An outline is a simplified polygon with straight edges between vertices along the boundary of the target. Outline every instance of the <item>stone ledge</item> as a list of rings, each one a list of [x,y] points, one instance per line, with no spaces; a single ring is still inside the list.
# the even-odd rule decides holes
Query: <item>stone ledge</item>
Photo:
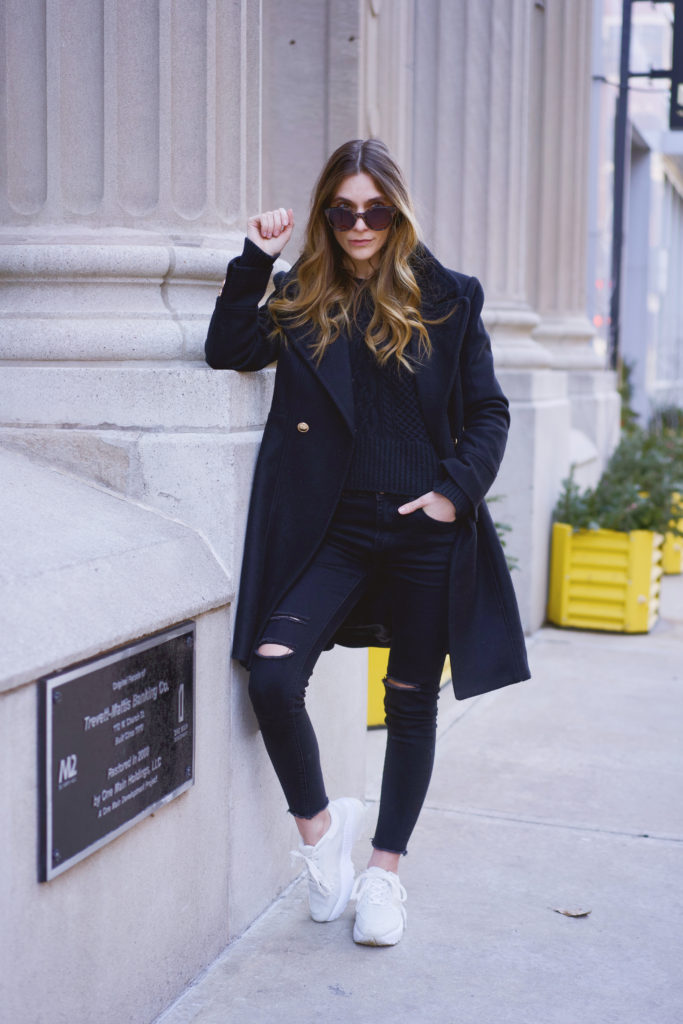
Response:
[[[234,595],[233,582],[198,533],[155,512],[14,453],[0,451],[0,473],[4,484],[0,497],[0,586],[3,626],[3,669],[0,692],[28,683],[42,675],[143,636],[174,623],[230,603]]]
[[[2,355],[8,359],[169,359],[201,356],[201,346],[227,262],[239,249],[229,251],[168,245],[46,244],[0,245],[0,278],[3,296],[2,327]]]
[[[166,364],[108,364],[92,363],[85,365],[53,364],[15,365],[9,363],[0,367],[0,426],[53,427],[116,429],[229,431],[261,427],[265,421],[271,401],[274,371],[267,369],[251,374],[213,370],[202,362],[173,362]]]

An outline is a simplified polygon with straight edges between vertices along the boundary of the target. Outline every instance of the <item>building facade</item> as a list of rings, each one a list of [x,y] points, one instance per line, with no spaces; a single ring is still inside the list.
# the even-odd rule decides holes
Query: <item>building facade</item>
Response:
[[[626,191],[620,327],[620,357],[626,363],[633,392],[632,405],[643,426],[656,411],[671,405],[683,405],[683,310],[679,283],[683,277],[683,132],[669,130],[670,84],[667,80],[633,76],[629,81],[627,158],[625,171]],[[609,332],[611,280],[610,250],[612,235],[613,128],[618,83],[622,9],[620,0],[600,0],[594,8],[593,77],[593,112],[589,211],[588,309],[598,336],[606,343]],[[637,73],[671,68],[674,4],[633,3],[629,70]]]
[[[293,877],[283,856],[292,834],[245,695],[244,673],[229,660],[231,622],[251,473],[272,386],[272,368],[253,375],[212,372],[203,362],[203,336],[228,259],[240,251],[248,214],[275,204],[292,206],[303,224],[314,178],[331,150],[348,138],[373,134],[386,140],[408,173],[426,242],[445,264],[481,277],[500,380],[511,401],[512,427],[506,461],[494,489],[496,517],[512,526],[508,548],[521,565],[514,577],[525,626],[531,633],[544,619],[551,510],[571,460],[593,478],[617,438],[618,406],[614,375],[604,367],[586,305],[592,0],[105,0],[5,0],[0,12],[3,105],[0,126],[0,450],[8,488],[4,588],[9,628],[0,709],[1,746],[14,765],[15,787],[3,794],[0,813],[13,839],[3,852],[2,877],[14,879],[9,922],[15,941],[6,1004],[16,1024],[37,1020],[48,1002],[56,1019],[86,1020],[93,1004],[110,1006],[112,1019],[150,1021]],[[197,621],[197,782],[181,798],[52,882],[40,885],[35,875],[35,690],[38,677],[188,618]],[[331,790],[363,793],[364,654],[334,650],[316,672],[311,700],[329,765]],[[145,938],[142,918],[158,924]],[[266,829],[254,845],[253,822]]]

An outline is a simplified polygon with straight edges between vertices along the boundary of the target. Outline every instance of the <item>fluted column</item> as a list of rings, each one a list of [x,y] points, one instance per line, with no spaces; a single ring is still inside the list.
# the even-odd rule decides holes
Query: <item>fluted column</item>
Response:
[[[341,144],[359,135],[359,64],[361,45],[360,0],[261,0],[263,19],[262,77],[263,91],[263,201],[265,208],[284,205],[294,209],[296,228],[285,255],[288,260],[293,260],[303,237],[313,185],[328,156]]]
[[[406,175],[411,176],[413,157],[415,19],[418,13],[423,16],[419,0],[362,0],[361,121],[361,133],[363,137],[380,136],[387,144]]]
[[[528,241],[530,101],[530,5],[524,0],[468,0],[455,4],[442,0],[426,0],[416,11],[415,101],[413,181],[424,231],[444,262],[476,274],[485,282],[487,297],[486,315],[501,366],[536,367],[549,365],[550,355],[530,337],[539,320],[531,302],[527,267]]]
[[[5,104],[0,130],[0,261],[7,323],[3,325],[0,355],[7,359],[194,359],[201,353],[191,325],[197,310],[197,289],[215,289],[229,252],[236,250],[248,211],[257,206],[260,182],[260,3],[195,0],[6,0],[0,13]]]
[[[553,353],[554,366],[567,369],[602,369],[605,361],[593,350],[592,341],[595,333],[586,314],[586,280],[589,121],[590,113],[591,41],[592,0],[575,0],[571,3],[545,3],[539,34],[539,59],[534,62],[534,91],[537,98],[536,143],[534,147],[537,207],[531,214],[536,218],[536,244],[529,255],[535,305],[541,318],[533,336]]]
[[[481,278],[486,296],[483,317],[492,337],[498,375],[511,404],[512,423],[506,457],[493,491],[500,500],[495,516],[512,527],[507,548],[520,562],[514,579],[525,628],[534,629],[544,620],[547,582],[548,535],[553,505],[570,458],[570,405],[567,392],[567,375],[554,369],[552,353],[534,337],[540,323],[535,276],[537,241],[538,167],[534,154],[538,135],[538,91],[534,70],[539,58],[538,33],[545,5],[527,0],[421,0],[415,7],[412,184],[425,237],[443,263]],[[570,6],[570,0],[553,0],[557,7]]]
[[[233,374],[215,375],[202,358],[207,324],[229,258],[241,250],[247,215],[259,205],[261,145],[261,3],[244,0],[5,0],[0,12],[0,218],[0,445],[17,447],[158,508],[200,529],[228,568],[237,561],[250,472],[271,385],[268,373],[248,381]],[[209,488],[205,466],[223,466],[221,485]]]

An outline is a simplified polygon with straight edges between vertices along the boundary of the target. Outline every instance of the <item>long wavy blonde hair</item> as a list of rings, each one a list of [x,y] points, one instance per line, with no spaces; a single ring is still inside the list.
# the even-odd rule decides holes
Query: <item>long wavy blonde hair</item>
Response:
[[[430,340],[420,312],[421,294],[410,260],[419,245],[418,229],[412,203],[401,172],[382,141],[372,138],[346,142],[334,152],[321,172],[313,193],[304,246],[293,277],[279,297],[271,300],[269,307],[278,334],[287,323],[295,327],[310,324],[315,339],[312,344],[314,355],[318,361],[344,328],[348,329],[358,309],[363,293],[370,293],[373,313],[365,334],[365,342],[383,365],[393,358],[411,370],[405,351],[414,331],[418,335],[420,355],[428,355],[431,350]],[[364,172],[372,178],[378,190],[397,211],[386,241],[378,255],[378,266],[360,288],[353,275],[353,266],[336,240],[323,211],[332,204],[345,178]]]

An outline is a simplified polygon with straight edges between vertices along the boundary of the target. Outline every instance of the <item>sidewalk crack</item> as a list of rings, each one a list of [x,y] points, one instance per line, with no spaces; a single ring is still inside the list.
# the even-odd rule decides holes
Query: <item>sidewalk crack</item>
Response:
[[[493,811],[438,806],[434,804],[424,804],[424,811],[459,815],[465,817],[480,818],[556,829],[651,840],[660,842],[683,843],[683,836],[669,835],[651,832],[647,833],[634,830],[602,827],[583,824],[574,824],[555,820],[516,815]]]

